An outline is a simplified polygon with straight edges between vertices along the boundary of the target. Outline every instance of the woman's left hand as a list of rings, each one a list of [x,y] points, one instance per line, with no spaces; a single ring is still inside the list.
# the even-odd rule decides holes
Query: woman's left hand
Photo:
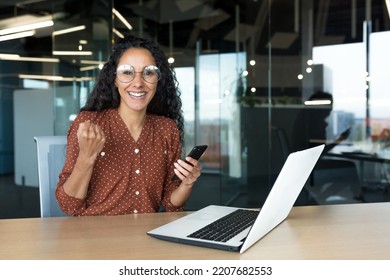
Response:
[[[193,185],[201,174],[202,165],[196,160],[190,157],[186,157],[185,161],[180,159],[176,162],[174,164],[175,167],[174,171],[177,176],[181,179],[183,184],[189,185]]]

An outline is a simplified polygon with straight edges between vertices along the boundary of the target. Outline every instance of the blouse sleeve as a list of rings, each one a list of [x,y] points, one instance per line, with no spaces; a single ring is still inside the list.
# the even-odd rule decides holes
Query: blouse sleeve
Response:
[[[171,203],[171,196],[172,192],[178,188],[181,183],[180,179],[172,181],[171,179],[174,173],[174,164],[181,156],[182,146],[181,148],[180,136],[179,131],[175,123],[172,121],[170,121],[172,134],[167,139],[167,144],[169,147],[170,155],[168,169],[169,170],[168,175],[165,180],[165,184],[163,194],[162,206],[164,207],[166,212],[176,212],[184,210],[184,205],[180,206],[176,206]]]
[[[63,212],[69,215],[76,216],[80,215],[86,208],[86,199],[81,199],[70,196],[65,192],[63,186],[69,177],[72,172],[76,162],[79,152],[78,140],[77,136],[77,132],[79,124],[87,120],[84,113],[80,113],[70,126],[67,137],[66,157],[64,165],[62,170],[59,176],[59,181],[57,184],[55,193],[58,203],[60,207]]]

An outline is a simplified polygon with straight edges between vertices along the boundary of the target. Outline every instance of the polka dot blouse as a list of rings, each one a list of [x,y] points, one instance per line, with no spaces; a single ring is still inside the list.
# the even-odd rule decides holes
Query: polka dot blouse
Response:
[[[138,140],[135,142],[116,109],[110,109],[100,112],[90,112],[84,111],[80,113],[70,127],[68,137],[66,160],[60,176],[56,191],[56,197],[62,210],[69,215],[118,215],[123,214],[157,212],[161,206],[167,211],[182,211],[184,206],[176,207],[170,203],[170,195],[179,185],[181,181],[171,181],[174,171],[174,163],[181,155],[179,132],[174,121],[166,117],[151,115],[147,115],[146,121]],[[103,149],[95,163],[86,198],[82,199],[72,197],[65,193],[63,186],[73,169],[75,165],[79,150],[77,138],[77,132],[79,124],[88,120],[99,125],[105,133],[106,141]]]

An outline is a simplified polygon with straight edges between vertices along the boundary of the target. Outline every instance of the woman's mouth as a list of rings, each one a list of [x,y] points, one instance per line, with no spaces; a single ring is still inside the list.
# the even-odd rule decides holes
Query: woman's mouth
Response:
[[[145,96],[146,94],[146,92],[128,92],[129,95],[134,98],[141,98]]]

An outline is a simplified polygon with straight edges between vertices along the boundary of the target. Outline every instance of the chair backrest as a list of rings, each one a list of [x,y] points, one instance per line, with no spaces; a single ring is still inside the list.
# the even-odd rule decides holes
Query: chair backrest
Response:
[[[65,161],[66,151],[66,144],[67,140],[66,136],[37,136],[34,137],[37,147],[38,173],[40,204],[41,217],[50,217],[67,216],[60,209],[55,197],[55,190],[59,177],[58,177]]]

